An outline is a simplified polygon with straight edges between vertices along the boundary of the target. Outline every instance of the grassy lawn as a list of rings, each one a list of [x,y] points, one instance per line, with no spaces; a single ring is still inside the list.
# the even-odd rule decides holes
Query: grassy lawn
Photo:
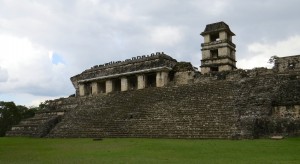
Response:
[[[59,139],[15,138],[0,138],[0,164],[13,163],[102,163],[265,163],[300,163],[300,138],[292,138],[281,140],[202,140],[162,139],[136,139],[132,138],[116,139],[104,139],[101,141],[94,141],[91,139]]]

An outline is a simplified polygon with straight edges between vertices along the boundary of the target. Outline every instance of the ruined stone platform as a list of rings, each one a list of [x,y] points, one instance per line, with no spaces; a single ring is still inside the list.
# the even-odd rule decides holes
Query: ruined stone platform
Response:
[[[298,73],[282,74],[258,70],[253,71],[244,71],[214,76],[200,77],[192,83],[184,85],[171,85],[159,88],[155,87],[123,92],[116,92],[94,96],[75,97],[56,100],[51,102],[53,109],[50,111],[41,111],[41,113],[30,119],[22,121],[18,126],[14,126],[12,130],[6,134],[9,136],[70,137],[87,137],[94,138],[117,137],[174,138],[223,138],[227,139],[238,138],[252,138],[258,135],[273,135],[278,133],[285,135],[299,134],[300,117],[299,113],[300,109],[300,77]],[[58,117],[58,111],[63,111],[63,114],[53,127],[49,128],[49,120]],[[48,129],[44,130],[41,134],[41,129]]]

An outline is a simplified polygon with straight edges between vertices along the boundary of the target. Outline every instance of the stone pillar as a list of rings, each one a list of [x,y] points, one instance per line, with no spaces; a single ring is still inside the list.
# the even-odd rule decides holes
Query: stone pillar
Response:
[[[92,95],[97,95],[98,93],[98,83],[96,82],[92,82],[91,86],[92,88]]]
[[[210,35],[205,35],[204,38],[204,43],[209,43],[210,41]]]
[[[85,84],[79,84],[79,96],[85,96],[86,95],[86,91]]]
[[[106,93],[109,93],[113,91],[113,85],[112,80],[107,80],[106,83]]]
[[[210,50],[202,50],[202,60],[209,59],[211,59],[211,54]]]
[[[226,40],[227,38],[227,32],[223,31],[222,30],[219,34],[221,40]]]
[[[128,81],[127,77],[122,77],[121,80],[121,91],[127,91],[128,89]]]
[[[166,85],[167,85],[168,81],[169,81],[168,76],[168,72],[166,71],[160,71],[162,72],[157,72],[156,77],[156,86],[158,87],[162,87]]]
[[[146,78],[144,74],[140,75],[138,75],[137,78],[137,82],[138,80],[137,84],[138,82],[137,87],[138,85],[137,89],[144,89],[146,85]]]

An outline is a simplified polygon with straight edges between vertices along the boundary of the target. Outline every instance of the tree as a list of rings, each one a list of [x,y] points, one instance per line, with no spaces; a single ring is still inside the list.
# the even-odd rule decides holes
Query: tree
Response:
[[[10,129],[12,125],[18,124],[22,118],[22,114],[21,112],[15,104],[14,102],[0,102],[0,136],[4,136],[6,131]]]
[[[28,109],[27,107],[19,105],[17,107],[14,102],[6,102],[0,101],[0,136],[4,136],[6,132],[6,131],[10,130],[12,126],[18,124],[21,120],[22,119],[33,117],[38,108],[30,108]]]

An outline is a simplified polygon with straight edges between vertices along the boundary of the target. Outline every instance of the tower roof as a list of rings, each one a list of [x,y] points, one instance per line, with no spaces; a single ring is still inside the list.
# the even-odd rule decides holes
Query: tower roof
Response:
[[[214,23],[206,25],[206,27],[204,31],[204,32],[201,33],[202,36],[208,34],[221,31],[225,31],[229,33],[230,35],[234,36],[235,34],[231,31],[229,27],[225,22],[221,21],[221,22]]]

